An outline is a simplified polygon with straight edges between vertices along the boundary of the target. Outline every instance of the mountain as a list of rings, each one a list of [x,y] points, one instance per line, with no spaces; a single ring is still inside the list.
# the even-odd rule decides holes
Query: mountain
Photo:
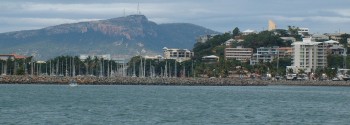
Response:
[[[195,42],[195,38],[201,35],[218,33],[216,32],[194,24],[182,23],[158,24],[148,20],[144,15],[132,15],[128,16],[104,20],[57,25],[37,30],[18,31],[17,32],[0,33],[0,53],[15,53],[29,56],[32,55],[39,59],[45,59],[61,55],[97,54],[106,54],[117,55],[120,57],[129,57],[140,53],[145,54],[161,54],[163,47],[176,48],[192,49]]]

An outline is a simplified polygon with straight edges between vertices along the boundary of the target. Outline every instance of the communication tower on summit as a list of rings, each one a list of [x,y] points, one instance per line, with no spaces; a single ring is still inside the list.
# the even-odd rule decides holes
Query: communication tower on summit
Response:
[[[137,10],[137,14],[140,15],[141,15],[141,13],[139,4],[138,2]]]

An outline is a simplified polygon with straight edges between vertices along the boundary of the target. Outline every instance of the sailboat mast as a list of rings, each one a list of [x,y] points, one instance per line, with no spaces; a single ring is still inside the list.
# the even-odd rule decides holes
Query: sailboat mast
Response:
[[[346,63],[347,55],[347,47],[343,47],[346,49],[344,49],[343,60],[343,68],[346,69],[347,67]]]
[[[58,61],[56,63],[56,75],[59,75],[59,58]]]
[[[177,76],[177,61],[175,59],[175,69],[174,67],[175,71],[175,79]]]
[[[72,73],[72,75],[74,78],[76,74],[75,71],[75,61],[73,56],[72,59],[73,57],[72,62],[73,67],[72,65],[73,68],[72,71],[73,69]]]
[[[152,72],[151,61],[150,59],[149,70],[149,77],[152,77],[153,76]]]
[[[143,77],[147,76],[146,75],[146,59],[144,60],[143,71]]]
[[[136,74],[135,71],[136,73],[135,68],[135,61],[133,61],[133,73],[132,77],[136,77]]]
[[[65,76],[68,76],[68,62],[67,64],[68,58],[66,56],[65,65]]]

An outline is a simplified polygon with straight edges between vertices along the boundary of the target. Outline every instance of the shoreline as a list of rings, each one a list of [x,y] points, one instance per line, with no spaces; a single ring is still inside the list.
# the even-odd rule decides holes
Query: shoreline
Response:
[[[151,78],[147,77],[143,78],[137,77],[106,77],[84,76],[69,77],[53,76],[18,76],[12,75],[10,76],[0,76],[0,84],[44,84],[53,85],[51,84],[60,85],[68,85],[71,80],[75,80],[79,85],[153,85],[176,86],[272,86],[279,85],[284,86],[282,85],[291,86],[350,86],[350,82],[344,81],[313,81],[309,80],[301,81],[291,81],[281,80],[277,81],[273,80],[246,79],[232,78]]]
[[[75,80],[79,85],[166,85],[189,86],[267,86],[269,81],[260,81],[248,79],[241,79],[219,78],[153,78],[127,77],[105,77],[83,76],[71,77],[49,76],[0,76],[0,84],[49,84],[68,85],[71,80]]]

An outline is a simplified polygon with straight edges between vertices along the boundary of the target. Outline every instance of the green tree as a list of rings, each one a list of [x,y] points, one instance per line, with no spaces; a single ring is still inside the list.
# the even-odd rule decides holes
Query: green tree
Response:
[[[194,46],[193,51],[195,54],[194,58],[196,59],[194,60],[202,60],[200,59],[204,56],[211,55],[222,55],[224,49],[221,47],[217,48],[218,46],[222,46],[227,40],[231,39],[231,37],[232,37],[230,33],[224,33],[226,34],[217,35],[213,37],[214,38],[208,40],[207,42],[203,43],[196,43]],[[218,50],[220,51],[215,51]]]
[[[343,67],[343,64],[344,60],[343,56],[339,55],[328,55],[327,58],[327,67],[332,67],[334,68],[339,67]]]
[[[275,29],[275,31],[274,31],[278,36],[283,37],[288,37],[291,35],[289,35],[287,30],[283,29]]]
[[[25,75],[25,69],[24,71],[23,67],[19,67],[16,72],[16,75]]]
[[[292,26],[288,26],[288,30],[290,34],[290,36],[294,37],[294,39],[295,37],[297,41],[301,41],[302,40],[302,36],[298,34],[299,29],[300,31],[299,27]]]
[[[278,36],[273,33],[275,32],[268,31],[264,31],[257,34],[250,34],[246,36],[244,36],[244,41],[239,43],[238,45],[241,45],[248,48],[253,48],[254,50],[254,52],[256,52],[256,48],[263,47],[267,47],[278,46],[282,47],[289,46],[287,43],[283,42],[283,40]]]
[[[241,33],[238,27],[234,28],[234,30],[232,31],[232,35],[233,37],[238,36],[241,34]]]
[[[295,71],[291,68],[290,68],[286,71],[290,74],[293,74],[294,72]]]
[[[305,74],[305,70],[303,69],[298,69],[298,74]]]

